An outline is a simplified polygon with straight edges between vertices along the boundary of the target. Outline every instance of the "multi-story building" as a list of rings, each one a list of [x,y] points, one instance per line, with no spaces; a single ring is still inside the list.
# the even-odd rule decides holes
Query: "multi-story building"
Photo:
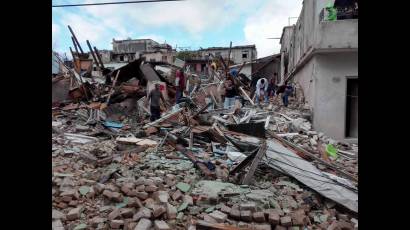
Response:
[[[233,64],[239,64],[244,62],[248,62],[256,59],[257,57],[256,45],[244,45],[242,46],[234,46],[231,48],[231,52],[229,60],[233,62]],[[229,47],[211,47],[209,48],[197,50],[202,57],[211,56],[222,56],[223,59],[226,60],[228,59],[229,51]]]
[[[102,58],[103,63],[109,63],[113,62],[118,63],[124,62],[126,63],[141,58],[145,59],[147,61],[164,62],[173,63],[175,56],[175,52],[170,45],[166,44],[161,44],[151,39],[128,39],[126,40],[113,40],[112,44],[113,46],[112,51],[101,51],[100,55]]]
[[[353,0],[350,5],[342,6],[334,5],[337,9],[337,20],[327,20],[326,11],[328,0],[304,0],[302,9],[296,25],[284,27],[281,39],[281,81],[292,80],[303,90],[303,98],[313,115],[313,127],[336,139],[357,142],[358,128],[358,6]]]

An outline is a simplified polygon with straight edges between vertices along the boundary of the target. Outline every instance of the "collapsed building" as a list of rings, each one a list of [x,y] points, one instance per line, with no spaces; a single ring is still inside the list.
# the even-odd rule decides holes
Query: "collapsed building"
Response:
[[[207,63],[217,67],[208,69],[203,79],[194,80],[195,72],[186,66],[188,62],[177,59],[172,63],[156,63],[138,58],[111,69],[98,58],[98,50],[89,46],[91,56],[85,54],[72,32],[76,52],[72,52],[74,61],[74,69],[62,64],[63,69],[53,81],[52,133],[52,221],[53,229],[191,229],[358,229],[358,178],[357,145],[330,137],[325,133],[315,130],[301,109],[305,104],[292,97],[288,108],[282,106],[277,100],[258,107],[250,97],[251,88],[246,80],[231,75],[229,70],[237,68],[239,75],[265,77],[281,72],[281,61],[284,55],[280,54],[242,63],[236,67],[230,60],[230,49],[226,60],[220,55],[210,58]],[[161,92],[172,108],[161,104],[162,116],[157,120],[149,122],[150,111],[143,105],[147,95],[155,83],[159,83]],[[231,79],[243,99],[237,100],[233,109],[223,109],[223,89],[224,79]],[[187,75],[187,93],[181,103],[175,104],[175,72],[178,68]]]

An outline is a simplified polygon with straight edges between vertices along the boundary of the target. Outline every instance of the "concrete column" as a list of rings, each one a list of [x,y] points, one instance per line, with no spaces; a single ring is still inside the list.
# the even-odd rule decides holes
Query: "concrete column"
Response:
[[[285,71],[284,62],[284,51],[282,51],[281,54],[280,70],[280,81],[279,85],[285,84],[284,83],[284,69]]]

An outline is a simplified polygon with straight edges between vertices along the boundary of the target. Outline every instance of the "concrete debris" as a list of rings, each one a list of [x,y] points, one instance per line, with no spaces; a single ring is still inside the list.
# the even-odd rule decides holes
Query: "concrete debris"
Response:
[[[274,137],[272,133],[303,150],[294,154],[313,165],[328,180],[348,188],[355,188],[358,184],[345,176],[357,177],[357,145],[334,140],[323,133],[313,130],[305,112],[300,110],[297,105],[286,107],[280,106],[274,101],[267,105],[253,106],[248,97],[252,95],[248,86],[235,81],[244,100],[233,110],[221,110],[223,101],[218,89],[222,88],[219,80],[225,73],[220,70],[214,71],[212,79],[203,79],[210,82],[197,84],[197,90],[192,92],[173,107],[176,88],[169,79],[175,78],[176,66],[162,66],[154,69],[139,59],[116,70],[108,72],[102,79],[116,80],[116,84],[105,84],[98,80],[81,84],[78,74],[73,74],[73,79],[78,79],[78,87],[84,86],[85,90],[76,91],[76,99],[53,106],[52,161],[52,229],[132,229],[136,230],[199,229],[353,229],[358,227],[357,216],[340,208],[341,201],[334,196],[332,200],[324,199],[322,194],[302,184],[300,178],[293,178],[291,173],[284,173],[284,169],[291,171],[291,167],[274,168],[268,160],[282,160],[271,153],[272,148],[260,157],[260,163],[252,164],[264,138],[269,144]],[[160,106],[161,118],[153,122],[149,120],[150,111],[145,106],[142,98],[146,97],[148,88],[153,86],[153,78],[161,84],[160,91],[167,100]],[[331,143],[337,151],[337,158],[327,156],[326,148]],[[253,166],[246,185],[240,183]],[[284,148],[291,148],[284,142],[274,141]],[[193,74],[184,70],[189,79]],[[257,135],[251,134],[257,128]],[[208,106],[208,101],[212,102],[212,106]],[[157,73],[157,69],[165,70]]]

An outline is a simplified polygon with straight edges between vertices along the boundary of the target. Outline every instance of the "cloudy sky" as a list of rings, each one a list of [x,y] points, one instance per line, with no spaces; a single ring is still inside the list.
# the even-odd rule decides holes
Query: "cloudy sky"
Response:
[[[230,40],[234,45],[242,45],[255,44],[258,52],[258,57],[262,57],[277,53],[280,48],[279,40],[266,39],[272,37],[280,37],[284,26],[288,26],[288,17],[298,17],[302,7],[302,0],[186,0],[178,2],[168,2],[77,7],[52,8],[52,45],[54,50],[61,53],[66,52],[68,57],[70,57],[69,47],[72,46],[71,37],[67,24],[72,27],[83,49],[88,51],[86,40],[99,49],[112,49],[112,39],[140,38],[150,38],[161,43],[165,42],[175,47],[185,47],[192,50],[214,46],[229,46]],[[53,0],[53,5],[66,4],[107,2],[122,1],[120,0]],[[294,24],[297,19],[293,18],[289,21]]]

